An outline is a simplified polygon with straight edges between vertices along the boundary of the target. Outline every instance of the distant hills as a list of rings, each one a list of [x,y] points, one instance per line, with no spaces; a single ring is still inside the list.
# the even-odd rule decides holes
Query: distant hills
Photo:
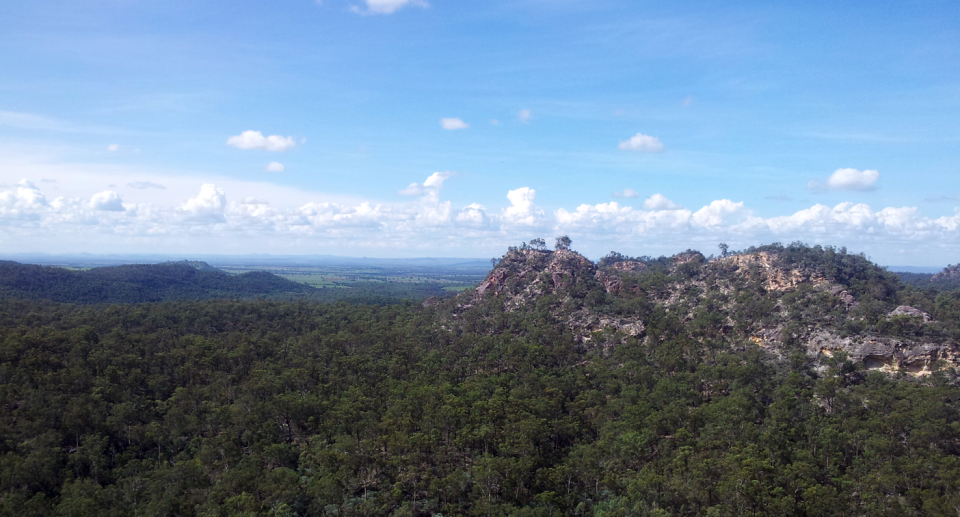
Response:
[[[960,264],[948,266],[941,271],[935,274],[900,272],[895,272],[905,284],[920,288],[935,288],[941,290],[951,290],[960,289]]]
[[[199,300],[217,298],[230,298],[245,299],[259,297],[281,298],[286,297],[307,297],[319,290],[266,272],[251,272],[238,275],[230,275],[203,262],[188,261],[103,267],[77,271],[56,267],[25,264],[11,261],[0,261],[0,298],[15,298],[46,299],[58,302],[87,304],[104,303],[137,303],[182,300]]]

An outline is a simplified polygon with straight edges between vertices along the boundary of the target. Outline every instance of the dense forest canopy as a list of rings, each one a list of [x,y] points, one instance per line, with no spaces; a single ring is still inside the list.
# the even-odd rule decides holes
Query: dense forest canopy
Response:
[[[949,354],[960,337],[960,296],[954,291],[906,286],[896,276],[845,250],[796,245],[759,247],[710,262],[697,252],[662,258],[612,256],[595,265],[570,250],[513,249],[478,288],[436,303],[377,305],[265,300],[195,300],[141,304],[81,305],[31,299],[0,300],[0,515],[352,516],[357,515],[953,515],[960,506],[960,382]],[[882,344],[890,342],[896,361],[875,365]],[[909,370],[913,349],[925,351],[923,371]],[[860,358],[862,337],[878,343]]]

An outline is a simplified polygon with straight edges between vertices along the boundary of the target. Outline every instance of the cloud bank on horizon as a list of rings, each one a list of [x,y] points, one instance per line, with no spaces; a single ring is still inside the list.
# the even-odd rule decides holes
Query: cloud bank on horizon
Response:
[[[188,246],[210,252],[223,252],[223,241],[232,241],[233,252],[262,252],[265,242],[287,241],[287,245],[273,252],[310,253],[333,248],[355,254],[390,254],[391,250],[412,248],[420,254],[455,256],[483,256],[532,238],[567,234],[574,238],[577,248],[595,257],[612,250],[646,254],[675,252],[699,244],[707,254],[722,240],[739,247],[774,242],[842,243],[894,261],[898,254],[890,248],[916,248],[917,243],[936,241],[951,253],[959,253],[960,210],[951,217],[927,218],[914,207],[887,207],[876,210],[864,203],[843,202],[831,207],[817,204],[787,215],[761,218],[742,202],[719,198],[700,208],[686,208],[656,192],[634,206],[614,201],[546,211],[538,205],[536,189],[521,186],[504,193],[508,204],[497,211],[476,202],[457,207],[440,196],[444,183],[455,175],[450,172],[434,172],[421,183],[412,183],[398,194],[415,197],[414,201],[389,203],[370,200],[356,203],[310,202],[294,207],[273,206],[268,200],[255,198],[230,199],[224,189],[213,184],[199,184],[196,194],[175,205],[124,202],[118,191],[101,191],[87,198],[49,198],[34,182],[24,179],[0,192],[0,241],[7,252],[37,251],[31,236],[39,235],[67,246],[83,242],[116,252],[157,251],[174,246]],[[163,188],[145,181],[134,188]],[[907,255],[915,261],[921,256]]]

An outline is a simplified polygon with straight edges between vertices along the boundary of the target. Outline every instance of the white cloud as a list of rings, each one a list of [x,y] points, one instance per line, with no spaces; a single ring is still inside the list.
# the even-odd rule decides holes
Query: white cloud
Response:
[[[657,193],[644,201],[643,207],[647,210],[677,210],[682,208],[681,206],[675,203],[661,194]]]
[[[522,187],[517,189],[508,191],[507,198],[511,202],[511,206],[503,210],[502,218],[504,223],[508,225],[534,226],[543,224],[543,220],[544,214],[543,210],[536,206],[535,201],[536,191],[528,187]]]
[[[458,214],[456,218],[457,223],[467,226],[480,227],[488,226],[491,222],[490,218],[487,214],[484,206],[477,203],[473,203],[463,208]]]
[[[692,215],[692,223],[697,226],[706,227],[716,227],[725,225],[729,226],[750,216],[750,211],[745,208],[743,202],[736,202],[726,199],[712,201],[709,205],[703,207]]]
[[[356,6],[351,9],[358,14],[391,14],[404,7],[408,6],[429,7],[428,2],[421,0],[364,0],[366,8],[362,9]]]
[[[284,151],[295,146],[296,143],[293,137],[285,137],[278,135],[265,136],[259,131],[247,130],[249,131],[243,131],[240,135],[232,136],[227,139],[226,144],[232,146],[245,150],[256,149],[271,151]]]
[[[875,184],[879,178],[879,172],[876,170],[865,170],[861,171],[853,168],[842,168],[835,171],[827,180],[825,184],[818,181],[810,181],[807,186],[812,190],[826,190],[824,189],[837,190],[870,191],[875,189]]]
[[[641,133],[638,133],[626,141],[621,141],[619,145],[619,150],[628,150],[632,151],[653,153],[662,151],[664,147],[661,141],[656,137],[645,135]]]
[[[25,179],[23,179],[14,186],[15,190],[0,193],[0,218],[34,220],[40,217],[39,213],[50,206],[45,197],[33,183]]]
[[[435,172],[426,179],[423,184],[416,183],[412,183],[403,190],[397,191],[401,195],[429,195],[437,199],[439,198],[439,191],[442,187],[445,180],[456,174],[447,170],[442,172]]]
[[[105,191],[93,195],[89,204],[90,208],[94,210],[121,212],[125,210],[120,195],[113,191]]]
[[[615,197],[632,198],[638,198],[640,194],[631,188],[627,188],[620,192],[614,192],[613,195]]]
[[[278,162],[274,161],[268,164],[265,168],[265,172],[285,172],[285,168],[283,164]]]
[[[816,205],[785,215],[758,218],[745,203],[722,198],[688,210],[659,194],[646,199],[626,198],[612,202],[557,209],[546,214],[537,204],[537,192],[527,187],[510,190],[504,204],[472,202],[456,205],[443,199],[443,187],[453,173],[437,172],[404,190],[415,198],[394,202],[339,197],[282,188],[268,183],[241,183],[223,177],[202,186],[184,178],[139,172],[134,176],[152,180],[130,183],[122,193],[89,191],[91,185],[105,185],[123,176],[85,176],[82,181],[65,169],[36,169],[34,177],[58,177],[56,200],[43,194],[55,185],[25,180],[0,188],[0,249],[8,251],[72,251],[133,252],[149,250],[224,253],[250,253],[269,249],[271,253],[326,253],[379,256],[489,256],[530,237],[531,227],[543,236],[570,234],[577,248],[595,258],[613,249],[633,255],[671,253],[691,247],[711,252],[721,240],[735,249],[777,241],[844,245],[882,261],[884,256],[905,248],[907,255],[896,255],[896,261],[907,260],[920,265],[951,262],[960,251],[960,212],[926,217],[917,207],[872,207],[861,203],[840,203],[833,206]]]
[[[119,144],[110,144],[107,146],[107,150],[111,152],[115,152],[119,150],[120,147]]]
[[[166,190],[165,186],[160,184],[148,181],[135,181],[127,184],[128,187],[140,190],[149,189],[155,189]]]
[[[199,192],[196,196],[189,199],[181,206],[181,210],[188,213],[195,218],[203,220],[218,221],[224,220],[224,213],[227,206],[226,198],[223,189],[217,187],[213,184],[203,184]]]
[[[500,125],[500,121],[496,119],[491,119],[490,123],[495,126]]]
[[[582,204],[573,213],[562,209],[556,210],[557,230],[569,232],[577,230],[591,234],[627,236],[633,234],[641,234],[660,231],[675,232],[679,229],[691,227],[692,215],[689,210],[662,210],[640,211],[628,206],[622,206],[615,202],[594,205]]]
[[[470,126],[460,118],[441,118],[440,123],[441,127],[446,130],[454,130],[465,129]]]
[[[528,109],[523,109],[519,111],[518,116],[519,120],[523,123],[527,123],[531,120],[532,116],[532,112]]]

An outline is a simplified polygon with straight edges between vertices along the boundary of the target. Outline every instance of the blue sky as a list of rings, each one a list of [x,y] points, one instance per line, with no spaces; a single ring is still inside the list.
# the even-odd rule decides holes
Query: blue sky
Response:
[[[711,253],[721,239],[736,247],[791,240],[846,246],[887,264],[938,265],[957,262],[960,250],[960,5],[955,2],[743,2],[511,1],[297,0],[269,2],[89,1],[4,2],[0,14],[0,246],[12,252],[320,253],[381,256],[489,256],[531,237],[571,234],[575,246],[594,258],[612,249],[632,254],[669,253],[695,246]]]

